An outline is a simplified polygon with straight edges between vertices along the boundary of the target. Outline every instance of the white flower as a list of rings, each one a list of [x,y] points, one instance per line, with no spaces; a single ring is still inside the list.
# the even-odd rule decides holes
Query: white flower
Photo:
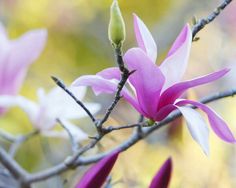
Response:
[[[64,125],[71,133],[74,137],[76,141],[83,140],[87,138],[87,134],[80,129],[76,126],[72,124],[69,120],[75,120],[88,116],[85,112],[67,93],[60,88],[56,87],[51,90],[50,92],[46,93],[42,88],[38,89],[37,96],[38,94],[38,103],[37,103],[22,96],[14,96],[4,95],[0,96],[0,107],[10,107],[17,106],[21,108],[28,116],[33,126],[40,131],[43,135],[47,136],[56,137],[69,137],[65,130],[61,131],[56,131],[52,130],[57,122],[58,117]],[[86,87],[80,87],[78,88],[72,87],[68,89],[75,95],[78,100],[82,101],[85,95],[86,91]],[[83,103],[89,109],[92,114],[96,113],[100,109],[100,105],[96,103]]]

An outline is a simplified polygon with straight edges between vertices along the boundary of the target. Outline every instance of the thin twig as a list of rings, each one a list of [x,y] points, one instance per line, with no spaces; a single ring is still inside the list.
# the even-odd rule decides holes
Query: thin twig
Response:
[[[58,117],[57,120],[57,121],[64,130],[65,128],[65,130],[67,133],[69,137],[72,149],[72,152],[75,153],[78,149],[78,144],[76,142],[74,137],[71,132],[63,123]]]
[[[25,142],[31,138],[39,133],[39,130],[34,130],[30,132],[25,135],[20,135],[15,138],[15,140],[10,147],[9,152],[8,152],[10,156],[14,158],[15,155],[19,148],[22,144],[24,142]]]
[[[135,128],[133,127],[137,127],[141,124],[138,123],[136,124],[127,125],[114,127],[113,126],[109,126],[103,129],[106,131],[104,132],[108,132],[106,133],[118,130],[126,129]]]
[[[3,130],[0,130],[0,137],[9,142],[15,142],[16,138],[15,136]]]
[[[197,33],[201,30],[208,24],[214,20],[232,1],[233,0],[225,0],[218,6],[217,7],[213,12],[205,18],[203,18],[197,21],[197,23],[193,26],[192,31],[192,35],[193,41]]]
[[[22,182],[27,178],[29,174],[12,158],[10,156],[5,150],[0,147],[0,158],[1,162],[6,169],[18,180],[21,182]]]
[[[95,117],[92,114],[89,110],[82,102],[83,101],[78,100],[72,92],[68,89],[67,88],[63,82],[59,79],[53,76],[51,76],[51,77],[56,84],[62,89],[71,97],[72,97],[77,104],[87,113],[91,120],[95,123],[96,121]]]

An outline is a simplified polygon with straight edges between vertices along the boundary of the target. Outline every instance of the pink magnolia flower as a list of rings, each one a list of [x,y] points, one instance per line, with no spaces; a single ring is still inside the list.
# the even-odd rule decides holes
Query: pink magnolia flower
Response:
[[[44,47],[46,41],[47,35],[47,31],[43,29],[29,31],[19,38],[14,40],[9,40],[5,29],[0,22],[0,95],[16,95],[18,92],[26,75],[29,65],[37,59],[41,53]],[[0,109],[0,114],[3,114],[3,109]]]
[[[120,152],[119,151],[115,151],[106,157],[101,160],[96,164],[89,169],[84,175],[80,181],[76,186],[76,188],[101,188],[109,174],[113,167],[117,159]]]
[[[168,158],[165,162],[161,167],[157,173],[152,180],[151,184],[150,184],[149,188],[167,188],[169,184],[171,178],[172,166],[172,162],[171,158]]]
[[[181,81],[182,78],[187,66],[191,46],[192,34],[189,24],[186,24],[176,39],[163,62],[158,67],[155,63],[157,55],[157,48],[154,40],[151,34],[141,19],[134,15],[134,28],[137,42],[139,47],[130,49],[125,53],[124,58],[125,64],[130,71],[135,70],[135,72],[128,78],[128,85],[123,88],[122,93],[123,97],[141,114],[150,119],[156,121],[161,121],[171,113],[174,109],[179,109],[187,121],[188,128],[194,140],[198,142],[203,149],[205,153],[209,153],[208,134],[208,127],[198,112],[186,106],[186,105],[190,104],[199,108],[207,114],[211,126],[214,132],[222,139],[227,142],[235,142],[235,138],[222,118],[215,112],[204,104],[194,101],[183,99],[179,99],[185,91],[191,88],[211,82],[220,78],[226,74],[230,69],[225,69],[187,81]],[[95,93],[95,94],[106,93],[115,93],[117,86],[117,84],[122,77],[118,68],[108,68],[94,75],[90,75],[82,76],[73,82],[72,86],[79,86],[84,85],[91,86]]]

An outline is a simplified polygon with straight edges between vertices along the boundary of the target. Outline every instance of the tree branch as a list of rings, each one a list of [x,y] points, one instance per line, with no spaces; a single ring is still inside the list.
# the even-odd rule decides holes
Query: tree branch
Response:
[[[67,88],[63,82],[59,79],[53,76],[51,76],[51,77],[56,84],[62,89],[71,97],[72,97],[77,104],[83,109],[94,123],[96,122],[96,119],[95,118],[89,110],[82,102],[83,101],[78,100],[70,90],[68,89]]]
[[[206,25],[210,23],[225,9],[232,1],[233,0],[224,0],[220,5],[216,7],[214,11],[205,18],[203,18],[197,21],[197,23],[193,26],[192,31],[192,35],[193,41],[195,37],[198,32],[203,29]]]
[[[96,162],[118,149],[121,151],[125,151],[126,150],[135,144],[155,131],[166,125],[182,115],[178,110],[177,110],[172,113],[172,114],[162,121],[158,123],[155,123],[155,125],[142,131],[142,133],[134,132],[132,136],[122,143],[116,147],[115,148],[103,153],[88,157],[80,157],[81,155],[96,145],[98,141],[99,141],[103,138],[99,136],[99,140],[96,140],[96,139],[89,144],[84,147],[79,151],[72,158],[68,158],[69,163],[66,164],[65,162],[59,164],[55,166],[37,173],[31,174],[28,178],[26,182],[31,183],[44,180],[56,175],[61,174],[61,173],[66,171],[72,167],[70,166],[76,167],[74,166],[88,165],[92,163]],[[210,95],[207,97],[199,101],[205,104],[222,99],[227,97],[231,97],[235,95],[236,95],[236,89],[230,89],[232,90],[228,90]],[[145,125],[145,122],[141,122],[140,125]]]

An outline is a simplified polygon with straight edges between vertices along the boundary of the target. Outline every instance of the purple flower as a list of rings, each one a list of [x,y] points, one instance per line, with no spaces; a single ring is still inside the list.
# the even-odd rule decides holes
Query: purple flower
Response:
[[[139,47],[130,49],[124,54],[124,62],[130,71],[135,70],[135,72],[128,78],[128,86],[125,86],[121,92],[123,96],[139,113],[152,120],[157,121],[161,121],[171,113],[174,109],[179,109],[187,121],[188,128],[194,140],[198,142],[207,155],[209,151],[208,136],[208,127],[198,112],[185,105],[191,104],[199,108],[207,114],[211,126],[215,133],[222,139],[227,142],[235,142],[235,138],[222,118],[216,113],[204,104],[194,101],[183,99],[179,99],[185,91],[191,88],[211,82],[220,78],[226,74],[230,69],[225,69],[200,77],[186,81],[181,81],[182,78],[187,66],[191,46],[192,34],[190,26],[186,24],[173,44],[167,55],[167,56],[160,66],[155,65],[157,54],[157,48],[154,40],[151,34],[143,22],[134,14],[134,28],[137,42]],[[108,68],[94,75],[81,76],[71,85],[78,86],[84,85],[91,86],[95,93],[95,94],[106,93],[115,93],[117,86],[117,84],[122,77],[118,68]]]
[[[168,158],[159,170],[152,180],[151,184],[150,184],[149,188],[167,188],[171,178],[172,166],[172,162],[171,158]]]
[[[96,164],[89,169],[84,175],[80,181],[76,186],[76,188],[100,188],[104,183],[114,165],[117,159],[120,152],[119,151],[115,151],[101,160]]]
[[[43,29],[29,31],[19,38],[14,40],[9,40],[5,29],[0,22],[0,95],[16,95],[18,92],[26,75],[29,65],[37,59],[41,53],[44,47],[46,41],[47,35],[47,31]],[[0,109],[0,114],[3,114],[3,109]]]

